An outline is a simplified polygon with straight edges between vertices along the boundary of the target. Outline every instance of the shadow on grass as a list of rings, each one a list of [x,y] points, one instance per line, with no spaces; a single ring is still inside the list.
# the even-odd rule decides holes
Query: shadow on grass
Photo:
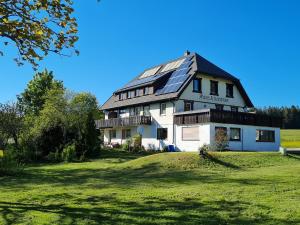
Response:
[[[205,158],[208,160],[212,161],[212,162],[228,168],[233,169],[241,169],[240,167],[231,163],[223,161],[213,156],[208,153],[208,154],[205,155]]]
[[[85,199],[79,199],[76,205],[71,207],[66,204],[47,204],[49,205],[0,201],[0,209],[2,217],[6,224],[25,223],[23,216],[30,212],[46,213],[51,215],[56,214],[58,219],[53,223],[58,224],[153,224],[203,224],[207,225],[218,224],[241,224],[245,225],[268,224],[272,224],[291,225],[300,223],[300,219],[285,220],[273,217],[266,213],[272,209],[261,205],[254,205],[260,213],[254,217],[242,213],[253,206],[251,203],[242,201],[212,201],[202,202],[189,199],[184,199],[181,201],[172,200],[161,198],[145,198],[142,202],[132,201],[123,201],[111,195],[106,196],[92,196]],[[84,206],[87,204],[91,206],[89,209]],[[108,203],[111,207],[105,207]]]

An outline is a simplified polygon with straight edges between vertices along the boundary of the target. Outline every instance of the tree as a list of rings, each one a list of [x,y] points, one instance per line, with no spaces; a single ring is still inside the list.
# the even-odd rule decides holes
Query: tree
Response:
[[[6,104],[0,104],[0,132],[2,137],[6,137],[6,139],[12,138],[14,141],[16,148],[20,147],[19,146],[19,136],[21,132],[23,125],[23,115],[16,103],[8,103]]]
[[[78,156],[88,153],[92,152],[96,147],[98,143],[98,137],[99,135],[96,129],[95,123],[95,119],[99,117],[99,112],[96,97],[88,93],[80,93],[72,97],[70,102],[69,109],[69,122],[70,126],[74,132],[74,137],[76,144]]]
[[[73,50],[76,54],[80,53],[76,50],[74,50],[74,43],[78,40],[77,31],[77,24],[76,20],[72,15],[74,10],[72,0],[36,0],[32,1],[26,0],[2,0],[0,3],[0,35],[3,39],[4,46],[13,43],[17,48],[19,56],[14,59],[18,65],[23,65],[26,61],[32,64],[33,68],[36,69],[38,65],[38,61],[42,60],[46,56],[50,53],[53,53],[61,55],[70,55]],[[0,55],[4,55],[4,52],[0,50]],[[66,49],[70,49],[70,52],[66,53]]]
[[[36,73],[34,77],[28,84],[26,89],[18,97],[18,103],[25,113],[32,113],[36,115],[38,114],[41,109],[42,109],[45,102],[45,95],[46,97],[48,91],[52,90],[56,90],[58,89],[62,90],[64,89],[62,81],[55,80],[53,75],[53,71],[49,72],[46,69],[42,72]]]

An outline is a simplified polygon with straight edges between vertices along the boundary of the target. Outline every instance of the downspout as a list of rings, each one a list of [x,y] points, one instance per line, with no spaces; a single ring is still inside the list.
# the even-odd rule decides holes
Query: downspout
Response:
[[[173,127],[173,138],[172,143],[175,147],[176,145],[176,131],[174,121],[174,113],[176,112],[175,109],[175,105],[174,101],[171,101],[173,105],[173,121],[172,125]]]

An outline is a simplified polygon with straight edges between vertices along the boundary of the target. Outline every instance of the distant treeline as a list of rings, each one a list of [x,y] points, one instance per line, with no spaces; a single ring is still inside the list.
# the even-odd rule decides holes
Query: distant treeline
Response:
[[[267,115],[281,117],[283,118],[283,121],[282,128],[287,129],[300,129],[300,107],[292,105],[291,107],[271,107],[257,108],[257,113]]]

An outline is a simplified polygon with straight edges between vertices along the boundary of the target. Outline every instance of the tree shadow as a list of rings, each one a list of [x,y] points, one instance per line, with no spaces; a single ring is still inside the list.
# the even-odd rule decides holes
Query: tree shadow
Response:
[[[34,212],[57,214],[59,219],[54,224],[133,224],[203,224],[207,225],[224,224],[241,224],[245,225],[268,224],[295,225],[299,223],[300,219],[286,219],[275,218],[266,213],[260,213],[254,217],[245,215],[245,211],[252,207],[251,203],[243,201],[231,201],[225,200],[207,201],[203,202],[190,199],[184,199],[179,201],[156,197],[149,197],[142,200],[144,201],[123,201],[112,195],[104,196],[91,196],[87,198],[79,198],[75,206],[69,206],[66,204],[47,204],[49,205],[25,203],[0,201],[0,208],[2,212],[2,217],[6,224],[22,223],[23,217],[28,212]],[[269,207],[261,205],[255,205],[259,212],[267,212],[271,210]],[[88,204],[93,207],[87,208],[83,206]],[[104,207],[107,203],[111,207]]]

